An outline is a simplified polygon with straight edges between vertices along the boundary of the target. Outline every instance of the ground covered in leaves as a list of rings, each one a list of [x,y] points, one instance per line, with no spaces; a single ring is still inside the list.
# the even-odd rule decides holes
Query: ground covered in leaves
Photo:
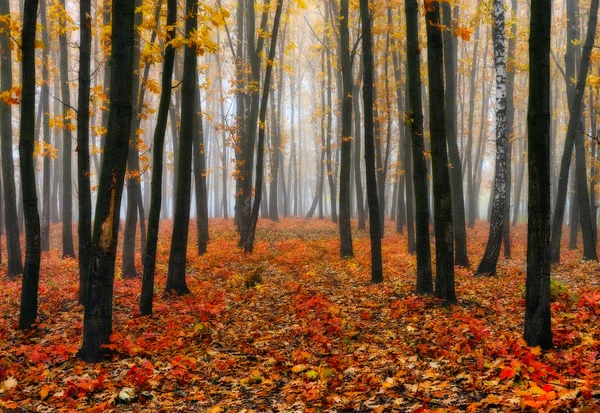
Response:
[[[0,411],[119,411],[293,412],[538,411],[600,412],[600,272],[597,264],[579,262],[580,252],[564,250],[563,263],[554,270],[552,310],[555,350],[547,352],[527,347],[521,339],[523,329],[526,233],[523,226],[513,231],[513,260],[501,260],[497,277],[473,278],[474,268],[457,269],[456,281],[459,304],[448,309],[433,298],[414,295],[416,257],[406,254],[406,237],[395,233],[390,224],[383,245],[385,283],[370,286],[368,233],[355,231],[356,259],[338,259],[337,226],[325,221],[292,219],[277,224],[261,221],[254,255],[247,256],[238,250],[232,221],[211,220],[211,242],[207,256],[196,257],[193,243],[188,252],[188,284],[193,294],[182,298],[163,296],[167,268],[171,223],[163,223],[159,254],[154,317],[139,317],[137,308],[142,280],[123,280],[118,273],[115,285],[113,352],[112,360],[97,364],[85,364],[76,358],[82,334],[82,307],[77,305],[78,275],[76,260],[61,260],[58,251],[43,255],[40,288],[40,315],[37,329],[27,334],[17,331],[20,280],[8,281],[2,265],[0,300]],[[468,232],[471,262],[478,263],[487,239],[487,226],[483,223]],[[53,237],[58,248],[59,228],[53,228]]]

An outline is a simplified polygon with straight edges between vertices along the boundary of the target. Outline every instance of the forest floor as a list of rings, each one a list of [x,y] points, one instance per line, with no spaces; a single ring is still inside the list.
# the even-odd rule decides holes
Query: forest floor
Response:
[[[209,252],[201,258],[195,255],[195,224],[191,232],[188,259],[188,284],[193,294],[183,297],[163,297],[168,260],[171,222],[162,223],[153,318],[138,316],[141,279],[123,280],[117,270],[114,294],[114,333],[111,339],[112,361],[87,365],[76,358],[82,334],[83,308],[77,304],[78,273],[76,260],[61,260],[58,251],[42,255],[39,323],[36,330],[25,334],[17,330],[21,281],[7,281],[5,264],[0,268],[0,411],[91,411],[324,412],[528,411],[600,412],[600,271],[597,263],[580,262],[581,252],[564,249],[562,264],[554,269],[552,316],[555,349],[547,352],[527,347],[523,341],[526,227],[513,228],[513,259],[499,261],[497,277],[473,277],[474,270],[487,241],[487,224],[481,223],[468,233],[472,267],[456,269],[457,306],[444,307],[434,298],[414,295],[416,257],[407,254],[406,236],[396,234],[390,222],[383,245],[385,283],[370,286],[368,233],[355,230],[355,259],[339,260],[337,227],[328,221],[289,219],[277,224],[261,220],[254,255],[244,255],[236,247],[237,238],[232,221],[212,220]],[[52,231],[54,246],[59,247],[59,226]]]

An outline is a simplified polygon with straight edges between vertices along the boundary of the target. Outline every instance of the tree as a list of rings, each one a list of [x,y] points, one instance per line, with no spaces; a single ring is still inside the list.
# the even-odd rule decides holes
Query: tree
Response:
[[[64,127],[63,142],[62,165],[62,223],[63,259],[68,257],[75,258],[72,224],[73,220],[72,173],[72,147],[71,124],[70,120],[73,116],[70,96],[69,77],[69,62],[68,57],[67,34],[68,16],[65,7],[65,0],[60,0],[61,9],[60,22],[62,28],[59,33],[60,65],[60,73],[61,95],[63,107],[63,121]]]
[[[40,0],[40,17],[42,28],[42,42],[44,43],[43,54],[42,79],[43,83],[42,87],[40,104],[43,112],[43,138],[44,146],[51,144],[50,128],[49,77],[49,71],[50,57],[49,59],[50,39],[48,33],[49,29],[47,23],[46,0]],[[51,208],[50,203],[51,169],[51,157],[49,153],[44,153],[43,166],[42,208],[41,233],[41,251],[49,251],[50,245],[50,212]]]
[[[140,29],[143,19],[142,12],[139,8],[141,5],[141,0],[136,0],[135,30],[134,57],[133,86],[134,94],[132,120],[128,156],[126,184],[127,192],[127,200],[126,217],[124,230],[122,260],[122,272],[124,278],[133,278],[137,277],[137,271],[135,265],[135,254],[136,234],[138,211],[138,203],[141,202],[140,169],[138,146],[138,135],[140,111],[143,104],[143,92],[140,92],[140,72],[139,63],[141,54],[140,50],[141,36]],[[139,218],[143,222],[143,216]]]
[[[35,68],[35,43],[38,0],[25,0],[21,46],[22,54],[22,94],[20,120],[20,133],[19,150],[25,223],[26,256],[23,277],[19,323],[19,329],[31,329],[37,317],[38,301],[38,291],[41,247],[40,240],[40,222],[37,204],[34,152],[35,130],[35,93],[36,89]]]
[[[381,248],[382,226],[382,215],[380,218],[380,208],[377,190],[377,179],[375,167],[374,118],[374,95],[373,91],[374,71],[372,44],[372,17],[369,8],[369,0],[360,0],[360,12],[362,27],[362,51],[364,72],[363,73],[363,90],[365,159],[367,192],[370,228],[371,252],[371,283],[383,283],[383,274]]]
[[[413,177],[414,181],[416,214],[415,219],[417,270],[417,292],[421,294],[429,294],[433,292],[429,230],[429,224],[430,218],[428,200],[428,182],[423,133],[423,118],[421,92],[420,55],[418,24],[418,17],[419,9],[417,0],[406,0],[405,11],[406,18],[407,60],[407,90],[409,98],[409,109],[408,113],[410,117],[408,121],[410,127],[413,159]]]
[[[508,148],[507,115],[507,99],[506,44],[504,0],[494,0],[494,28],[493,32],[494,44],[494,57],[496,73],[496,160],[494,181],[492,214],[488,241],[484,255],[476,273],[478,274],[494,275],[502,243],[505,220],[505,205],[507,193],[507,164]]]
[[[556,204],[553,217],[551,247],[552,251],[552,263],[560,262],[560,245],[567,192],[567,186],[573,146],[576,152],[576,188],[584,245],[583,259],[588,260],[597,260],[595,237],[592,230],[589,196],[587,185],[585,151],[585,147],[583,139],[583,129],[582,114],[584,105],[583,101],[589,68],[591,53],[593,48],[596,31],[598,10],[598,1],[591,1],[587,34],[580,63],[575,89],[571,95],[569,107],[570,115],[563,154],[561,161],[560,174],[558,184]],[[565,81],[570,82],[569,78]]]
[[[13,142],[11,105],[0,99],[0,108],[2,172],[4,207],[4,214],[7,244],[7,273],[10,278],[23,273],[23,266],[21,254],[20,238],[17,211],[14,164],[13,157]],[[12,76],[12,52],[10,46],[10,30],[8,26],[0,27],[1,77],[2,91],[9,91],[13,89]],[[10,0],[0,0],[0,15],[10,16]]]
[[[266,114],[270,89],[270,85],[273,67],[273,63],[275,59],[276,46],[282,11],[283,0],[277,0],[277,4],[275,14],[268,57],[263,86],[263,91],[260,106],[259,124],[249,126],[254,129],[258,126],[259,130],[257,156],[256,163],[256,172],[255,195],[254,202],[247,230],[245,232],[247,236],[244,246],[244,251],[250,254],[253,250],[256,227],[261,203],[263,186],[265,137],[266,121]]]
[[[170,41],[174,38],[177,8],[177,0],[167,0],[166,36],[162,78],[162,89],[157,117],[157,122],[154,134],[152,179],[151,188],[151,198],[147,230],[148,234],[145,249],[144,269],[141,295],[140,300],[140,314],[145,315],[152,315],[152,310],[155,268],[162,199],[163,169],[163,162],[164,146],[168,115],[171,101],[172,89],[171,83],[175,58],[175,49]]]
[[[198,255],[202,255],[206,253],[209,240],[208,213],[208,197],[206,179],[206,168],[204,135],[202,111],[200,93],[200,89],[198,86],[194,100],[194,111],[196,115],[194,119],[193,162],[197,217],[197,228],[198,238],[197,247]]]
[[[429,93],[430,130],[434,201],[435,240],[436,250],[436,273],[435,296],[443,299],[450,304],[456,302],[454,282],[453,226],[451,192],[448,162],[445,115],[443,59],[443,45],[442,34],[440,30],[440,3],[436,1],[431,2],[425,0],[426,13],[425,17],[427,29],[427,42]]]
[[[550,160],[550,65],[551,14],[552,0],[532,0],[529,47],[529,89],[528,126],[528,161],[529,183],[527,254],[526,305],[525,315],[524,338],[529,346],[552,347],[551,317],[550,308]],[[598,0],[592,0],[597,4]]]
[[[97,362],[102,360],[107,350],[101,346],[108,343],[112,330],[112,304],[115,261],[118,239],[119,217],[128,151],[131,122],[133,93],[132,82],[134,34],[134,12],[135,6],[133,0],[113,0],[112,19],[112,32],[110,105],[110,109],[97,197],[89,275],[88,300],[84,313],[83,332],[83,344],[78,354],[84,361]]]
[[[179,148],[179,159],[176,166],[178,175],[177,180],[173,229],[166,289],[166,293],[176,293],[180,295],[189,294],[190,291],[186,283],[186,257],[188,241],[190,207],[191,195],[191,174],[193,149],[195,108],[195,94],[198,93],[196,83],[196,73],[197,59],[195,44],[188,44],[184,51],[184,61],[182,87],[181,120]],[[186,7],[187,15],[185,21],[185,32],[186,38],[190,38],[197,26],[198,20],[197,15],[198,3],[192,0],[186,0]]]
[[[259,89],[260,83],[261,61],[260,56],[263,50],[265,40],[263,35],[256,38],[255,5],[253,0],[246,0],[246,7],[245,12],[246,16],[247,54],[250,66],[250,72],[248,80],[249,88],[249,106],[246,118],[243,143],[240,149],[244,152],[242,159],[242,170],[239,177],[243,184],[237,198],[239,211],[238,226],[240,230],[240,236],[239,247],[244,248],[248,239],[247,231],[251,228],[252,202],[252,173],[257,130],[260,105],[260,98]],[[270,6],[270,0],[265,0],[259,31],[265,34]],[[238,158],[238,165],[241,159]]]
[[[339,194],[339,203],[340,257],[345,258],[354,257],[352,241],[350,192],[351,180],[352,145],[352,93],[353,87],[352,64],[352,58],[350,52],[349,13],[349,0],[341,0],[340,5],[340,37],[341,65],[343,84],[341,139],[340,189]]]
[[[504,254],[505,258],[511,258],[510,225],[511,196],[512,182],[512,141],[515,134],[515,116],[514,97],[515,75],[516,68],[515,65],[515,55],[517,31],[516,22],[512,22],[511,35],[508,41],[507,66],[507,85],[506,90],[507,94],[506,105],[507,148],[507,185],[505,206],[504,219],[503,236]],[[513,19],[517,17],[518,5],[517,0],[511,0],[512,6]]]
[[[79,302],[85,305],[87,297],[87,288],[91,249],[91,229],[92,211],[90,177],[89,133],[90,120],[89,114],[90,90],[90,72],[92,24],[90,0],[80,0],[80,25],[79,72],[77,134],[78,182],[79,216],[78,231],[80,287]]]
[[[443,33],[444,55],[444,63],[446,87],[445,103],[448,147],[448,151],[451,164],[450,173],[450,179],[452,194],[453,228],[455,247],[455,264],[464,267],[469,267],[469,262],[467,248],[467,238],[462,176],[462,164],[458,147],[457,132],[457,88],[456,84],[457,70],[457,42],[453,32],[452,7],[449,2],[442,2],[443,23],[446,28]]]

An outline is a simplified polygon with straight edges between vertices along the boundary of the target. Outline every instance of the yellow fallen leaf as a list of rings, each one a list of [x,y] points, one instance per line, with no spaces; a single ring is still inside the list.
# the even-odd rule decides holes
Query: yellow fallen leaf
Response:
[[[48,386],[43,386],[40,391],[40,396],[41,400],[43,400],[47,397],[49,393],[49,389]]]
[[[308,369],[308,366],[303,364],[298,364],[300,365],[297,365],[292,368],[292,372],[297,373],[302,372]]]

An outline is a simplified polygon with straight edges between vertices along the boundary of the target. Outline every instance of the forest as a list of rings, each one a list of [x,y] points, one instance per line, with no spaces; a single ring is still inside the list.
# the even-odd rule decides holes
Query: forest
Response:
[[[598,260],[598,208],[600,204],[600,49],[596,0],[0,0],[0,412],[242,412],[600,412],[600,268]]]

